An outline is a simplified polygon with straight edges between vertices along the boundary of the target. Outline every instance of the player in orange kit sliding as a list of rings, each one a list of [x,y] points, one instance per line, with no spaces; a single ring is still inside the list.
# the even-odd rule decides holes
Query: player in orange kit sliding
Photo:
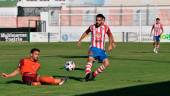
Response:
[[[40,85],[44,83],[47,84],[56,85],[60,85],[64,84],[65,80],[66,80],[65,78],[61,79],[54,78],[51,76],[41,76],[37,74],[37,73],[40,68],[40,63],[38,61],[40,53],[40,50],[36,48],[32,49],[31,48],[30,57],[25,58],[21,59],[19,64],[17,68],[11,73],[10,74],[2,73],[1,74],[2,77],[5,78],[10,78],[16,76],[17,74],[21,74],[23,83],[28,84],[26,85],[31,85],[35,86]]]

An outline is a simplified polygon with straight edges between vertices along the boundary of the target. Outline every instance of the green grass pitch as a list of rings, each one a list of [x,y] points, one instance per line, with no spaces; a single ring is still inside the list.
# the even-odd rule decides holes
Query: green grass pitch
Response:
[[[17,0],[0,0],[0,7],[15,7],[17,2]]]
[[[77,48],[75,43],[0,43],[0,72],[6,72],[8,73],[12,71],[17,67],[20,58],[28,56],[31,48],[41,48],[41,54],[40,58],[41,68],[38,74],[45,75],[49,75],[59,77],[66,76],[70,78],[64,85],[60,86],[47,85],[37,86],[36,87],[32,86],[28,86],[20,83],[21,77],[19,76],[12,78],[8,79],[0,78],[0,96],[96,96],[155,96],[170,96],[170,43],[162,43],[161,46],[160,53],[155,55],[152,51],[152,43],[117,43],[117,47],[113,51],[109,53],[110,65],[108,69],[107,69],[101,74],[97,77],[95,81],[87,82],[83,82],[80,80],[84,77],[84,73],[83,69],[86,63],[86,56],[89,44],[87,43],[83,43],[81,48]],[[76,65],[79,70],[69,72],[64,70],[63,67],[65,60],[71,60],[75,61]],[[93,68],[95,68],[100,65],[96,62]]]

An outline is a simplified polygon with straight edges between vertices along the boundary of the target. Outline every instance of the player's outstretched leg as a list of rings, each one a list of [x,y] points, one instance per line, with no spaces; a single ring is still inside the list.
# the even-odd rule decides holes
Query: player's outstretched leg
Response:
[[[67,80],[65,78],[61,79],[53,78],[55,77],[45,76],[41,76],[40,75],[39,80],[41,83],[45,83],[53,85],[60,85],[65,84],[63,83]]]
[[[92,74],[91,78],[90,79],[92,80],[98,75],[104,71],[109,65],[109,61],[110,60],[106,59],[102,62],[104,63],[96,69]]]

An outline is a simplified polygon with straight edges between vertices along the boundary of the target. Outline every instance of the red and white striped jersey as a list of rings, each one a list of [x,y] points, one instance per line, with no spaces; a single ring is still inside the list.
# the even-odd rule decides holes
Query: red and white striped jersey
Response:
[[[153,26],[154,32],[154,36],[159,36],[161,34],[163,27],[163,25],[159,23],[157,25],[156,22]]]
[[[104,25],[104,24],[98,27],[97,28],[95,24],[91,25],[86,31],[87,35],[90,31],[91,33],[91,47],[95,47],[99,48],[103,50],[105,49],[105,35],[108,34],[112,34],[109,27],[107,26],[109,25]]]

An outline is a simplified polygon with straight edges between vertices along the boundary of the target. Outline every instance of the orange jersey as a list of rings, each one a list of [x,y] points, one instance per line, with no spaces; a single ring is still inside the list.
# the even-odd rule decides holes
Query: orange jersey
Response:
[[[21,74],[23,75],[24,73],[28,73],[37,74],[38,69],[40,68],[40,64],[36,61],[34,61],[30,58],[23,58],[25,59],[21,59],[20,62],[19,66]]]

